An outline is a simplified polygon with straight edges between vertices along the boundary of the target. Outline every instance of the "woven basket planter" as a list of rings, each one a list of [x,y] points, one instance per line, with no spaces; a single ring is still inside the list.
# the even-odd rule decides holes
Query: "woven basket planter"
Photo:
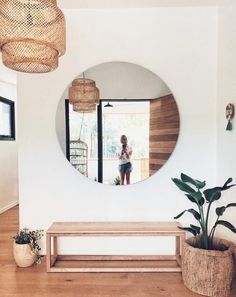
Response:
[[[217,297],[225,297],[229,296],[230,292],[231,284],[233,278],[234,266],[233,255],[233,251],[235,247],[229,242],[224,240],[216,239],[215,243],[224,245],[229,248],[225,251],[207,250],[201,249],[193,247],[195,238],[190,238],[185,242],[183,247],[182,270],[183,281],[187,288],[196,293],[201,294],[206,296]]]

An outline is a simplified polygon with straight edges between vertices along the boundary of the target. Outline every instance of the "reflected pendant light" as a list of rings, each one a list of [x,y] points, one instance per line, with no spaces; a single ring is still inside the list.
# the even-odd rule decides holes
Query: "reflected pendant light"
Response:
[[[86,105],[82,103],[75,103],[77,104],[73,104],[73,111],[77,112],[86,113],[90,113],[96,111],[96,106],[97,106],[94,102],[94,104],[89,103],[91,104],[86,104]]]
[[[107,108],[108,107],[113,107],[113,105],[109,103],[111,102],[107,101],[109,102],[105,105],[103,106]]]
[[[73,110],[79,112],[92,112],[96,110],[96,106],[99,104],[100,96],[99,90],[96,86],[96,84],[94,80],[89,79],[82,77],[84,78],[80,78],[73,80],[72,85],[69,89],[69,102],[74,105],[73,106]]]
[[[58,66],[59,57],[65,53],[66,45],[65,18],[61,10],[58,8],[56,0],[0,0],[0,49],[2,53],[3,64],[9,68],[20,72],[35,73],[45,73],[55,70]]]

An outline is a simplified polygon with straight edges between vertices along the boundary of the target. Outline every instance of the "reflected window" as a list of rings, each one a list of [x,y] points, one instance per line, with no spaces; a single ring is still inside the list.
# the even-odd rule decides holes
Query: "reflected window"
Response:
[[[1,97],[0,98],[0,140],[15,140],[15,111],[14,102],[5,98]]]
[[[119,180],[119,173],[118,168],[119,160],[118,155],[121,147],[120,138],[122,134],[127,135],[129,142],[129,146],[132,147],[132,183],[136,183],[149,177],[149,127],[150,117],[149,112],[150,100],[133,100],[112,100],[112,105],[108,105],[107,100],[101,100],[98,113],[84,113],[74,112],[71,103],[68,107],[68,114],[66,115],[69,126],[69,137],[67,137],[69,142],[69,159],[72,165],[82,174],[93,180],[106,184],[116,184]],[[83,144],[83,154],[80,147]],[[84,153],[86,147],[86,154]]]
[[[118,156],[122,145],[121,144],[120,139],[122,134],[126,135],[128,139],[128,144],[131,149],[132,147],[132,155],[131,159],[132,167],[131,182],[136,183],[149,177],[148,165],[149,161],[149,100],[112,100],[112,107],[106,107],[107,103],[106,100],[102,100],[102,123],[103,161],[103,178],[102,182],[105,184],[114,184],[119,178],[118,164],[119,164]]]

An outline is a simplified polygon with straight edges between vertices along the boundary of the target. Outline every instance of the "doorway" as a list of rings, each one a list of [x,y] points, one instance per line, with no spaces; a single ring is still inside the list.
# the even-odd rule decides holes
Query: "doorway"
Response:
[[[83,114],[83,113],[74,112],[66,99],[66,122],[67,156],[68,160],[73,164],[72,157],[70,154],[70,142],[80,139],[80,141],[84,142],[88,145],[87,154],[87,176],[91,179],[104,184],[112,185],[119,185],[119,175],[118,166],[119,164],[118,155],[121,145],[120,138],[124,133],[127,137],[129,146],[132,147],[132,166],[131,183],[135,183],[147,178],[149,175],[149,120],[150,99],[141,99],[114,99],[110,101],[107,99],[101,99],[96,113]]]

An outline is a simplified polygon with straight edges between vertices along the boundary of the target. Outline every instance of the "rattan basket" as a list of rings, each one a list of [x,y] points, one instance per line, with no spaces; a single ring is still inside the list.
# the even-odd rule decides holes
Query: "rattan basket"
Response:
[[[184,284],[192,291],[206,296],[217,297],[225,297],[229,296],[231,287],[231,283],[233,278],[234,269],[233,252],[235,248],[232,243],[224,240],[219,239],[215,239],[215,244],[222,244],[229,248],[225,251],[207,250],[201,249],[193,247],[195,238],[190,238],[185,242],[183,247],[182,268],[182,273]]]

